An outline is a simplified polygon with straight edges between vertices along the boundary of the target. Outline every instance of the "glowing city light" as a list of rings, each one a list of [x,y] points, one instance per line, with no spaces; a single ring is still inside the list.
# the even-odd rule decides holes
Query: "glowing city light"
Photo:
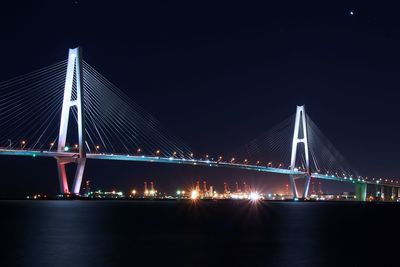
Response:
[[[255,192],[251,192],[249,195],[249,199],[252,201],[259,201],[257,200],[261,199],[261,195],[259,193]]]
[[[192,190],[191,195],[191,199],[194,200],[198,199],[199,195],[198,191],[196,190]]]

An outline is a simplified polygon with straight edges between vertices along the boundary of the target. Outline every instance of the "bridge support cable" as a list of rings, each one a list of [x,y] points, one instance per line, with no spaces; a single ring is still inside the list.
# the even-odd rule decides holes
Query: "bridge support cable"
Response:
[[[86,130],[89,137],[88,143],[92,150],[97,146],[102,148],[98,152],[118,154],[138,154],[180,158],[190,158],[191,152],[190,148],[179,138],[172,134],[159,122],[142,108],[129,99],[129,97],[104,77],[86,62],[83,62],[84,84],[86,96],[85,102]]]
[[[330,175],[334,175],[340,177],[355,178],[359,178],[360,176],[359,172],[353,168],[341,153],[335,147],[312,120],[309,116],[307,116],[308,130],[309,137],[310,151],[312,155],[312,159],[310,168],[312,168],[314,172],[322,173]]]
[[[66,62],[65,60],[19,77],[0,83],[0,147],[7,149],[39,150],[44,148],[48,149],[57,137],[56,129],[58,122],[58,115],[61,109],[62,97]]]
[[[234,154],[241,155],[245,155],[246,158],[253,162],[259,161],[265,164],[273,165],[273,166],[281,168],[289,168],[290,164],[290,157],[291,143],[287,141],[292,138],[293,134],[293,126],[295,117],[296,116],[292,115],[280,123],[261,135],[254,139],[239,150]]]
[[[66,76],[65,80],[64,95],[61,114],[61,120],[60,124],[57,151],[62,152],[70,150],[66,144],[68,130],[69,116],[72,108],[75,107],[77,115],[78,141],[78,148],[79,152],[76,158],[67,158],[65,157],[57,158],[57,163],[59,175],[60,191],[65,194],[69,194],[68,182],[65,165],[71,163],[76,163],[77,167],[74,178],[72,193],[79,195],[83,175],[86,162],[85,137],[85,118],[83,104],[84,106],[84,97],[82,69],[81,49],[79,47],[69,50],[68,62]],[[73,89],[77,89],[76,90],[73,98]]]

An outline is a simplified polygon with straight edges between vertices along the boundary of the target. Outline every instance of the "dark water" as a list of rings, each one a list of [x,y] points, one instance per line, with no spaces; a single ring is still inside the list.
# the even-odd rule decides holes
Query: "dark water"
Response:
[[[246,202],[204,202],[193,204],[189,202],[125,201],[1,201],[0,237],[2,242],[0,266],[400,266],[400,205],[392,204],[320,203],[264,203],[253,205]]]

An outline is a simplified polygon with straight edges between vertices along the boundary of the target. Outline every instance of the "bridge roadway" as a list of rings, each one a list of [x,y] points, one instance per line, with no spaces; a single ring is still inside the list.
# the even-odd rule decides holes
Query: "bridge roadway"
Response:
[[[171,157],[146,156],[144,155],[110,154],[100,153],[87,153],[86,156],[89,159],[104,160],[131,161],[176,164],[193,165],[215,167],[231,168],[242,169],[251,171],[275,173],[279,174],[299,176],[306,176],[305,172],[281,168],[277,168],[257,165],[234,163],[219,161],[196,159],[187,159]],[[42,150],[20,150],[0,148],[0,155],[36,157],[50,157],[55,158],[59,157],[78,158],[80,154],[73,152],[41,151]],[[320,179],[337,181],[341,182],[382,185],[400,188],[400,184],[387,183],[377,180],[375,181],[345,177],[316,173],[312,173],[311,177]]]

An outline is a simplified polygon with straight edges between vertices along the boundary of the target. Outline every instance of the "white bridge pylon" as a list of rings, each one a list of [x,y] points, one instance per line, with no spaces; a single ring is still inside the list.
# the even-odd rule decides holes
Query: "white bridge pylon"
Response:
[[[80,47],[69,50],[68,62],[65,82],[64,93],[58,143],[57,152],[64,152],[68,150],[66,143],[68,128],[69,117],[72,107],[77,109],[78,138],[79,152],[78,157],[74,158],[70,157],[57,157],[57,163],[60,187],[61,193],[65,194],[69,194],[68,180],[65,165],[71,163],[76,163],[77,167],[74,178],[72,189],[72,193],[78,195],[80,190],[83,175],[86,161],[85,138],[84,102],[83,78],[82,65],[82,54]],[[74,87],[74,80],[75,78],[76,99],[72,99],[72,94]]]
[[[304,190],[303,191],[302,198],[306,198],[308,194],[309,186],[311,177],[310,173],[309,164],[309,149],[308,142],[307,121],[305,109],[305,105],[301,106],[297,106],[296,116],[295,120],[293,140],[292,144],[291,159],[291,163],[290,167],[292,171],[297,170],[296,165],[297,150],[299,143],[303,143],[304,145],[305,172],[305,175],[299,176],[294,175],[290,175],[290,181],[291,189],[293,194],[293,198],[296,199],[299,197],[296,184],[296,180],[300,178],[305,178]]]

